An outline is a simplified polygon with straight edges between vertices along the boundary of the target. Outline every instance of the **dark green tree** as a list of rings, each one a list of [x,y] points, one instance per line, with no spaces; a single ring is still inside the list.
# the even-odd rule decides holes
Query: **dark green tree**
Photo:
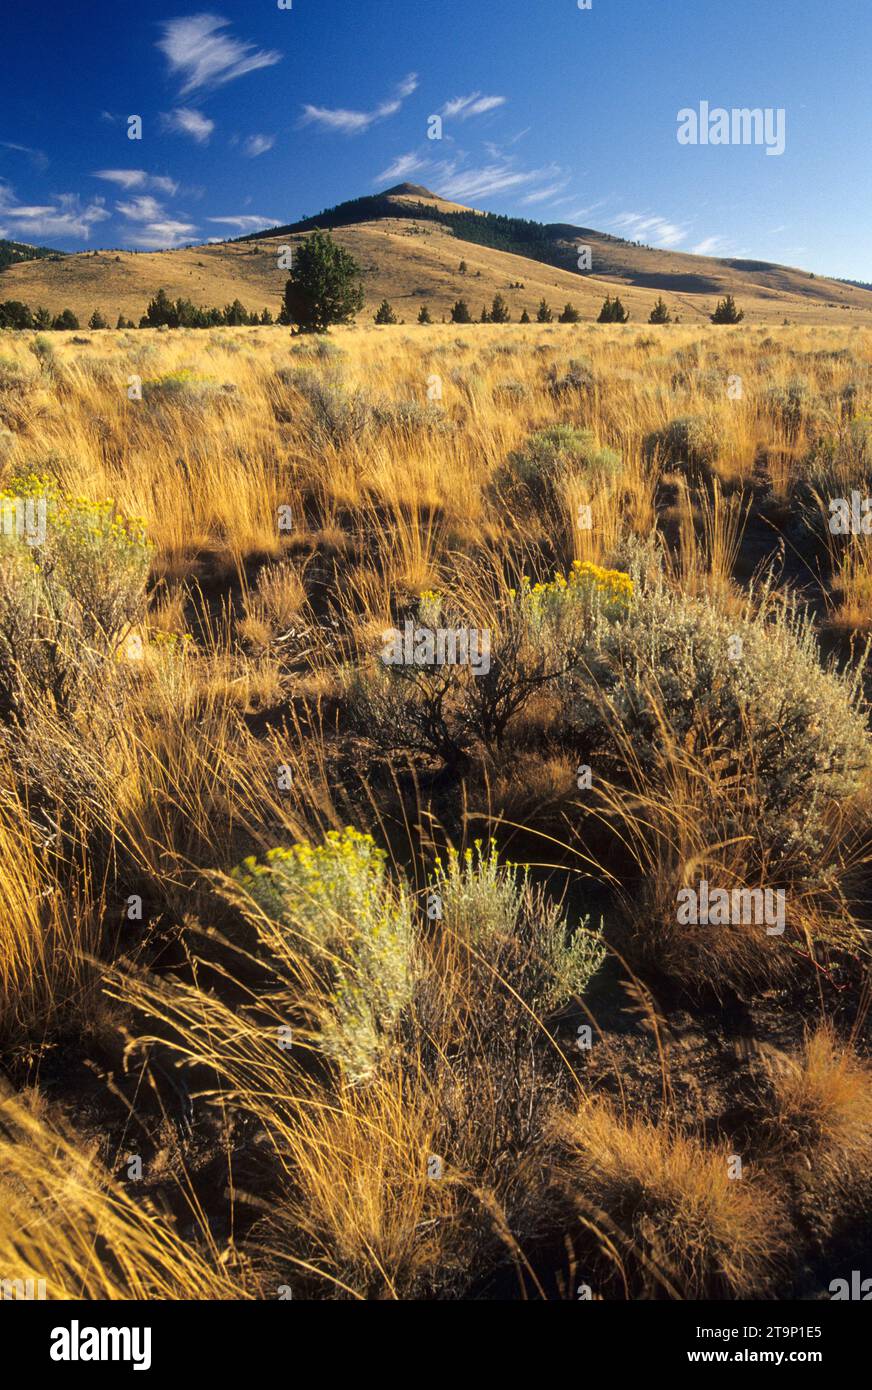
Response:
[[[469,324],[473,321],[467,304],[464,300],[460,299],[455,304],[451,312],[451,323]]]
[[[600,312],[598,323],[626,323],[630,316],[629,311],[624,308],[618,296],[613,300],[607,295]]]
[[[531,322],[529,314],[525,307],[520,318],[520,324],[528,324]]]
[[[418,316],[418,323],[422,325],[428,325],[432,323],[432,321],[427,304],[421,306]]]
[[[29,308],[26,304],[20,301],[8,300],[0,304],[0,328],[29,329],[33,327],[33,317]]]
[[[390,303],[387,299],[384,299],[378,309],[374,317],[374,322],[379,325],[389,325],[396,324],[398,321]]]
[[[224,314],[224,321],[227,326],[241,326],[249,324],[251,320],[247,311],[241,301],[237,298],[229,305],[225,307]]]
[[[33,318],[33,324],[34,328],[43,330],[51,328],[52,322],[52,316],[49,310],[44,307],[39,307],[35,312]]]
[[[553,320],[553,314],[551,308],[543,297],[540,303],[537,315],[537,323],[551,323]]]
[[[508,305],[503,296],[499,292],[494,296],[490,316],[491,322],[500,324],[509,323],[511,317]]]
[[[487,309],[486,305],[483,305],[480,318],[480,323],[485,324],[489,323],[491,321]]]
[[[672,320],[665,302],[661,295],[656,303],[650,314],[648,322],[652,324],[664,325],[672,322]]]
[[[178,327],[178,318],[174,305],[163,288],[160,288],[154,298],[149,302],[144,318],[141,322],[141,326],[152,327]]]
[[[364,304],[361,270],[354,258],[337,244],[328,233],[316,231],[297,248],[292,271],[284,289],[283,310],[288,322],[296,324],[301,333],[326,333],[332,325],[349,323]]]
[[[88,322],[88,327],[93,330],[107,329],[109,325],[107,321],[99,310],[95,309]]]
[[[80,328],[79,320],[71,310],[67,308],[53,319],[52,328],[56,330],[76,330]]]
[[[576,323],[580,322],[581,317],[580,313],[571,303],[567,303],[559,317],[559,323]]]
[[[711,323],[716,324],[736,324],[744,320],[744,312],[738,308],[732,295],[727,295],[724,299],[718,302],[715,312],[711,316]]]

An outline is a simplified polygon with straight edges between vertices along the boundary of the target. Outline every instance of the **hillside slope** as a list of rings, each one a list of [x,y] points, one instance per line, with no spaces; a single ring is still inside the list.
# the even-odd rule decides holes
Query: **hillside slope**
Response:
[[[94,251],[12,265],[0,276],[0,299],[13,298],[54,311],[70,306],[84,324],[97,307],[113,325],[119,313],[137,322],[158,287],[199,304],[223,306],[238,297],[250,309],[278,311],[286,273],[277,266],[280,246],[295,244],[316,226],[326,226],[363,267],[367,306],[362,323],[386,297],[402,320],[412,323],[424,302],[437,322],[460,296],[466,299],[476,319],[498,291],[506,297],[515,320],[525,307],[532,317],[543,296],[556,311],[571,300],[586,319],[595,318],[605,294],[618,290],[635,324],[645,321],[660,293],[683,321],[706,320],[717,298],[731,292],[753,322],[872,322],[872,291],[770,263],[715,259],[636,245],[593,230],[564,224],[544,225],[500,218],[445,201],[417,185],[403,184],[382,194],[349,202],[305,221],[233,241],[164,252]],[[594,271],[582,274],[576,269],[578,244],[591,246]]]

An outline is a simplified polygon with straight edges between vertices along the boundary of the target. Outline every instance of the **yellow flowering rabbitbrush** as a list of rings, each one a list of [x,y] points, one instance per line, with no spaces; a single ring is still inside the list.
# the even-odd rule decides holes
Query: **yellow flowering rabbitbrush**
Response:
[[[122,517],[112,500],[94,501],[62,491],[53,480],[32,473],[12,480],[0,499],[5,514],[18,505],[26,509],[27,523],[23,528],[6,526],[0,530],[0,717],[21,720],[26,702],[50,698],[72,712],[89,687],[95,695],[107,661],[115,656],[127,632],[143,615],[151,552],[142,519]],[[36,535],[30,521],[40,517]]]
[[[369,836],[349,827],[340,832],[330,831],[321,845],[300,844],[271,850],[262,861],[248,857],[232,875],[259,908],[265,920],[254,922],[268,948],[291,965],[295,956],[303,956],[323,979],[329,991],[329,1005],[321,1021],[320,1045],[353,1084],[369,1076],[388,1046],[399,1015],[411,998],[416,976],[411,901],[403,885],[393,885],[386,872],[386,855]]]

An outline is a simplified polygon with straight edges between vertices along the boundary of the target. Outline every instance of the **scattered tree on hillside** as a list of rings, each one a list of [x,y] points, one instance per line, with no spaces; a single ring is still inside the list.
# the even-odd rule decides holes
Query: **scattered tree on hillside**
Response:
[[[162,326],[171,327],[178,327],[178,315],[175,311],[173,303],[169,298],[165,290],[161,286],[155,296],[148,304],[141,326],[156,327]]]
[[[93,330],[107,329],[109,325],[107,321],[99,310],[95,309],[88,322],[88,327]]]
[[[52,328],[59,331],[70,330],[76,330],[80,327],[79,320],[71,310],[66,307],[60,314],[56,316],[52,323]]]
[[[458,269],[458,273],[462,275],[466,275],[468,270],[467,264],[465,260],[461,260]]]
[[[483,305],[480,318],[480,323],[485,324],[489,323],[491,320],[486,305]]]
[[[28,329],[33,327],[33,320],[31,312],[27,305],[19,301],[10,300],[0,303],[0,328]]]
[[[389,325],[396,324],[398,321],[390,303],[387,299],[384,299],[378,309],[374,317],[374,322],[378,325]]]
[[[503,296],[499,292],[494,296],[490,316],[491,322],[498,324],[502,324],[510,322],[511,317],[508,305]]]
[[[529,324],[531,320],[528,312],[525,307],[520,318],[520,324]]]
[[[451,312],[451,322],[455,323],[466,324],[472,323],[472,318],[467,304],[464,300],[460,299],[455,304]]]
[[[629,310],[625,310],[619,297],[612,300],[608,294],[599,313],[598,323],[626,323],[630,316]]]
[[[581,318],[580,312],[571,304],[567,303],[559,317],[559,323],[576,323],[580,322]]]
[[[329,233],[315,232],[297,247],[292,271],[284,289],[283,314],[286,322],[295,323],[301,333],[326,333],[332,325],[349,323],[364,304],[361,269],[351,255],[334,242]]]
[[[649,317],[648,324],[654,324],[663,325],[671,323],[672,320],[665,302],[661,295],[658,299]]]
[[[727,295],[724,299],[719,301],[715,311],[710,317],[713,324],[736,324],[744,320],[744,312],[738,308],[732,295]]]
[[[41,330],[50,329],[52,325],[52,316],[50,311],[44,306],[40,306],[35,312],[33,318],[33,327]]]
[[[417,322],[422,325],[428,325],[432,323],[432,321],[428,307],[425,303],[419,311]]]
[[[242,326],[248,324],[252,321],[241,302],[237,297],[231,305],[225,306],[224,315],[224,323],[228,326]],[[255,314],[253,317],[255,323],[258,320]]]
[[[540,303],[537,315],[537,322],[541,324],[544,323],[551,323],[553,320],[553,314],[551,308],[543,297]]]

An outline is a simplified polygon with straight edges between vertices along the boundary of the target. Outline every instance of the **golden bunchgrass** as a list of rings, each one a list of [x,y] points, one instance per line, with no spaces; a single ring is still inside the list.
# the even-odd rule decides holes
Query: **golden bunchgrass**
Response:
[[[827,1032],[814,1033],[797,1063],[772,1083],[772,1130],[746,1182],[727,1178],[728,1142],[706,1141],[673,1114],[636,1116],[585,1090],[584,1059],[567,1045],[563,1018],[539,1019],[496,978],[485,986],[460,945],[427,932],[428,1013],[408,1016],[395,1050],[368,1086],[346,1086],[313,1050],[321,987],[301,961],[269,980],[224,877],[243,858],[353,824],[377,834],[422,894],[434,844],[492,832],[583,896],[588,878],[608,893],[638,957],[686,987],[787,989],[819,944],[865,959],[845,872],[816,897],[791,901],[791,958],[748,932],[684,935],[674,924],[675,889],[714,864],[732,886],[759,882],[761,845],[726,841],[727,805],[736,794],[702,737],[690,747],[665,734],[655,782],[631,745],[619,748],[624,774],[603,768],[587,796],[576,791],[577,754],[553,737],[564,711],[545,685],[519,711],[509,743],[477,756],[459,785],[417,753],[385,759],[341,723],[343,666],[377,650],[382,632],[434,590],[493,625],[525,574],[545,585],[580,561],[611,570],[629,541],[651,554],[658,530],[672,540],[665,582],[740,620],[748,606],[775,601],[764,583],[748,599],[742,581],[771,562],[760,519],[811,497],[804,462],[836,399],[871,356],[869,330],[800,327],[722,331],[706,325],[653,328],[635,322],[624,328],[560,325],[339,330],[322,358],[281,328],[91,334],[87,346],[55,333],[56,366],[46,371],[29,351],[32,334],[3,335],[2,350],[29,378],[13,403],[0,391],[2,488],[15,473],[41,471],[72,492],[143,518],[154,549],[148,610],[137,630],[142,656],[118,652],[124,711],[110,730],[46,718],[48,755],[63,769],[86,747],[99,793],[35,817],[20,771],[0,770],[0,1029],[19,1057],[92,1024],[104,988],[123,1012],[128,1061],[155,1047],[188,1079],[197,1104],[237,1118],[257,1134],[269,1176],[256,1191],[237,1191],[231,1157],[227,1184],[247,1229],[239,1248],[217,1243],[204,1216],[192,1240],[99,1165],[85,1142],[9,1100],[0,1104],[0,1193],[11,1192],[0,1234],[0,1274],[49,1278],[53,1297],[272,1297],[285,1282],[317,1297],[449,1296],[483,1287],[502,1268],[541,1296],[536,1253],[571,1216],[594,1250],[608,1249],[619,1296],[746,1297],[768,1291],[789,1258],[789,1197],[772,1195],[780,1172],[796,1179],[795,1134],[806,1134],[837,1189],[853,1184],[868,1135],[868,1075]],[[610,478],[569,475],[538,499],[506,477],[509,456],[555,422],[587,430],[621,462]],[[790,570],[829,602],[836,631],[867,629],[868,563],[857,548],[839,570],[803,557]],[[315,420],[302,391],[276,374],[295,368],[386,411],[382,421],[344,435]],[[645,442],[682,416],[702,416],[720,443],[708,483]],[[767,411],[765,393],[801,374],[821,408],[790,434]],[[832,860],[850,827],[861,870],[868,854],[852,805],[830,811],[821,835]],[[177,373],[205,388],[127,397],[131,374],[152,384]],[[283,1054],[274,1040],[291,1004],[301,1014],[299,1051]],[[554,389],[574,359],[591,370],[593,389]],[[441,427],[389,408],[408,402],[441,410]],[[131,894],[145,897],[146,923],[126,913]],[[742,378],[742,398],[727,395],[725,371]],[[443,1178],[428,1175],[429,1158],[444,1160]]]

